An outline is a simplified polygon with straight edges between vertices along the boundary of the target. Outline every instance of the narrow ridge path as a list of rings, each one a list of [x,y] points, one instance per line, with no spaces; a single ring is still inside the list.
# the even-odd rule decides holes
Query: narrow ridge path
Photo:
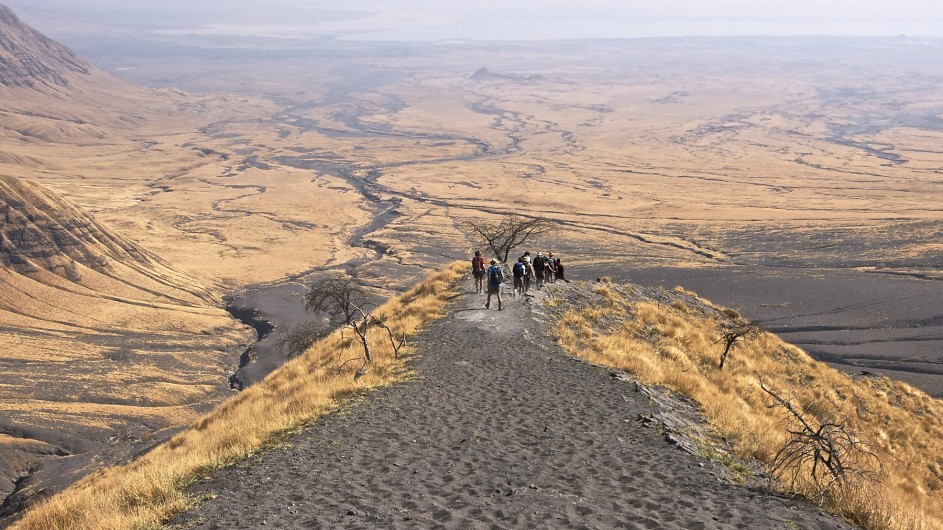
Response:
[[[411,381],[378,391],[362,403],[324,418],[282,447],[266,453],[247,464],[226,469],[194,487],[192,493],[212,499],[174,521],[174,528],[226,529],[239,528],[528,528],[821,529],[854,528],[814,508],[731,483],[722,465],[683,452],[634,419],[655,412],[647,397],[601,368],[569,358],[543,337],[544,326],[534,319],[528,303],[507,297],[502,311],[484,309],[484,295],[473,294],[469,281],[448,315],[425,330],[418,339],[417,376]]]

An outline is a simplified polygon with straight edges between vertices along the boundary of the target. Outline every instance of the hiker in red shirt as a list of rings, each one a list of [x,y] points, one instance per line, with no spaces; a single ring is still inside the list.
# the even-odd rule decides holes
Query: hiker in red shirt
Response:
[[[476,289],[478,294],[483,293],[484,289],[485,265],[485,261],[480,250],[479,250],[475,252],[475,256],[471,259],[472,273],[475,280]]]

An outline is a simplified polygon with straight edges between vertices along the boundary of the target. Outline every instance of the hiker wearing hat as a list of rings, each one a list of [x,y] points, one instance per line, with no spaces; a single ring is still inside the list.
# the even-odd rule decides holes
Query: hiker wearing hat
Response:
[[[531,263],[531,259],[530,252],[528,251],[521,256],[520,260],[524,266],[523,291],[526,292],[530,290],[531,286],[532,279],[534,278],[534,270]]]
[[[545,276],[544,268],[546,259],[541,252],[537,252],[536,256],[534,258],[533,262],[534,276],[536,284],[536,288],[539,290],[541,289]]]
[[[491,259],[491,266],[487,269],[488,285],[488,293],[485,307],[490,309],[490,302],[492,294],[497,295],[498,311],[502,310],[501,285],[504,279],[503,269],[498,265],[496,259]]]
[[[556,264],[556,260],[554,259],[554,255],[551,251],[546,259],[545,272],[545,281],[551,283],[555,283],[557,269]]]

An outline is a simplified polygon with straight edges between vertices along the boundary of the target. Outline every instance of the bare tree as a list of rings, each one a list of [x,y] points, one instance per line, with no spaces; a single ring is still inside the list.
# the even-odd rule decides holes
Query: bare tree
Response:
[[[321,312],[331,315],[343,325],[352,329],[358,337],[362,345],[365,361],[354,377],[358,378],[365,374],[372,359],[367,338],[371,319],[370,312],[372,305],[366,292],[352,277],[337,276],[330,278],[325,278],[314,282],[305,295],[306,309],[310,311]]]
[[[302,354],[313,344],[317,341],[325,337],[329,332],[329,328],[318,322],[313,321],[298,325],[283,333],[275,340],[274,346],[284,352],[288,358],[292,358]]]
[[[506,215],[497,220],[471,220],[468,224],[471,234],[476,244],[486,247],[498,258],[504,263],[508,263],[508,258],[512,250],[525,243],[549,232],[554,226],[552,222],[542,217],[526,217],[518,215]]]
[[[304,296],[306,309],[310,311],[325,313],[340,324],[349,325],[353,322],[365,318],[369,311],[369,296],[363,288],[357,284],[354,278],[340,275],[321,279],[314,282]]]
[[[803,477],[808,476],[815,488],[810,500],[821,502],[834,490],[848,486],[856,487],[861,480],[872,481],[878,476],[872,469],[880,469],[881,463],[877,455],[867,449],[867,445],[844,423],[823,419],[805,410],[766,387],[760,377],[759,382],[761,389],[773,399],[774,405],[786,410],[792,427],[787,429],[790,436],[784,445],[766,465],[772,475],[784,479],[791,491],[796,492]]]
[[[762,330],[758,322],[745,320],[738,315],[728,320],[722,321],[718,324],[718,334],[719,336],[717,342],[724,343],[724,349],[720,357],[719,368],[721,371],[725,364],[727,357],[735,343],[745,338],[758,335]]]
[[[394,356],[398,358],[400,350],[406,343],[405,331],[398,340],[387,323],[374,317],[370,312],[374,307],[367,292],[351,277],[338,276],[319,280],[313,283],[305,295],[306,310],[326,314],[335,325],[341,325],[354,331],[363,348],[363,364],[354,377],[359,378],[365,374],[368,366],[373,361],[367,337],[371,328],[382,328],[387,332]],[[315,341],[326,335],[328,326],[320,326],[316,323],[310,323],[295,328],[284,337],[279,339],[288,350],[290,357],[293,352],[301,353]]]
[[[394,337],[393,331],[385,322],[378,320],[374,320],[375,325],[384,329],[387,331],[391,344],[392,350],[393,348],[394,357],[398,358],[400,349],[406,344],[406,334],[404,331],[398,342]]]

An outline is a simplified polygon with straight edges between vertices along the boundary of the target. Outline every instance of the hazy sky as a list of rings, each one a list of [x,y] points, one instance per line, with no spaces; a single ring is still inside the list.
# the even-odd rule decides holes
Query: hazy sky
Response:
[[[63,32],[94,26],[135,28],[139,31],[284,37],[322,37],[381,40],[520,39],[589,38],[698,35],[898,35],[943,37],[943,0],[531,0],[324,0],[2,0],[36,26],[55,25]]]

